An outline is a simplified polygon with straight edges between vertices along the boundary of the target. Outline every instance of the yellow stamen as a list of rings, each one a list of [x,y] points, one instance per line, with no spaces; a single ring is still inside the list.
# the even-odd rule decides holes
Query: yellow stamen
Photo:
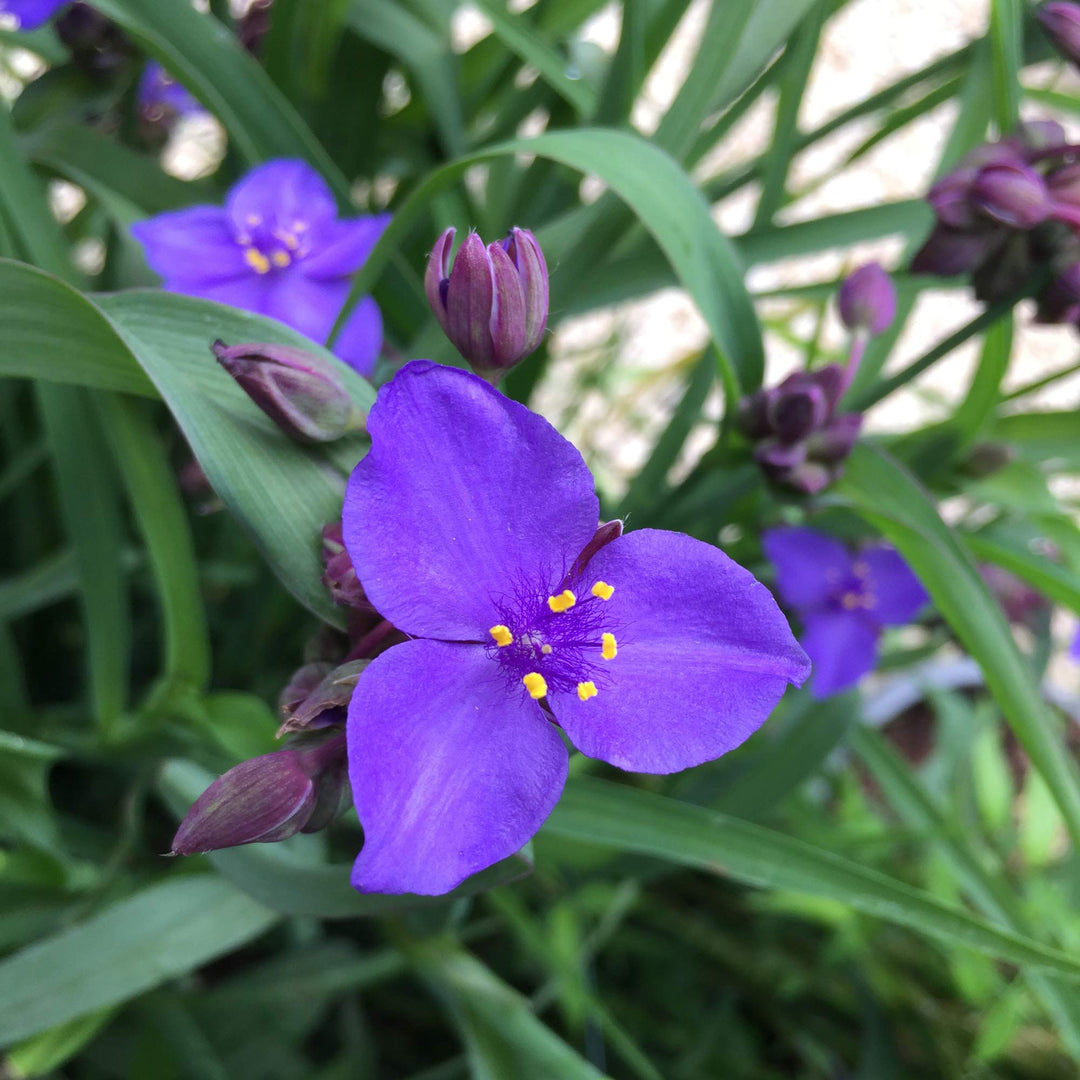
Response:
[[[608,660],[615,658],[617,651],[617,645],[615,637],[612,633],[602,633],[602,655],[603,659]]]
[[[287,247],[291,251],[296,251],[299,246],[299,240],[292,232],[281,230],[276,230],[273,235]]]
[[[512,634],[507,626],[501,624],[491,627],[489,632],[498,647],[503,647],[511,645],[514,639]]]
[[[561,613],[566,611],[573,607],[576,603],[576,596],[571,590],[567,589],[561,593],[548,598],[548,604],[551,611],[557,613]]]
[[[530,697],[535,700],[539,700],[545,697],[547,692],[547,686],[546,681],[540,673],[536,672],[532,672],[525,675],[522,680]]]
[[[246,216],[245,221],[248,226],[252,227],[256,227],[262,224],[263,218],[258,214],[253,213]]]
[[[274,265],[280,268],[288,267],[291,262],[291,257],[286,251],[279,249],[272,252],[271,259]]]
[[[577,685],[577,692],[580,700],[583,702],[597,695],[598,692],[595,684],[591,681],[582,682]]]
[[[549,644],[545,644],[541,646],[541,653],[545,655],[550,655],[553,651],[553,647]]]
[[[593,596],[606,601],[613,595],[614,590],[614,586],[602,581],[597,581],[592,587],[591,592]]]
[[[252,247],[245,249],[244,256],[245,260],[250,267],[257,273],[261,275],[268,273],[271,267],[270,262],[263,253]]]

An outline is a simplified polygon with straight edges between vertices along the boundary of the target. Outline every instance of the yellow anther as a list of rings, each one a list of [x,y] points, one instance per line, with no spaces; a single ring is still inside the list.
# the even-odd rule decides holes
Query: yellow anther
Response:
[[[513,635],[507,626],[500,624],[491,628],[489,632],[498,647],[504,647],[513,644]]]
[[[535,700],[539,700],[545,697],[547,692],[547,686],[546,681],[540,673],[536,672],[532,672],[527,674],[523,677],[522,681],[530,697]]]
[[[606,601],[613,595],[614,590],[614,586],[602,581],[597,581],[592,587],[591,592],[593,596]]]
[[[576,596],[571,590],[567,589],[557,595],[548,597],[548,604],[551,611],[557,613],[565,612],[571,608],[576,604]]]
[[[595,684],[591,681],[582,682],[577,685],[577,692],[580,700],[583,702],[597,695],[598,692]]]
[[[256,227],[262,224],[263,219],[261,215],[254,213],[246,215],[245,222],[249,227]]]
[[[244,257],[247,264],[259,274],[266,274],[271,268],[271,263],[264,254],[255,248],[249,246],[244,253]]]
[[[289,266],[291,262],[291,257],[285,250],[277,249],[271,253],[271,260],[276,267],[283,268]]]
[[[299,246],[299,241],[295,234],[289,231],[283,230],[276,230],[273,234],[275,238],[282,242],[289,250],[295,252]]]
[[[606,632],[602,634],[602,655],[603,659],[608,660],[615,658],[617,651],[617,644],[614,634]]]
[[[545,655],[550,655],[553,651],[553,647],[549,644],[544,643],[541,647],[541,653]]]

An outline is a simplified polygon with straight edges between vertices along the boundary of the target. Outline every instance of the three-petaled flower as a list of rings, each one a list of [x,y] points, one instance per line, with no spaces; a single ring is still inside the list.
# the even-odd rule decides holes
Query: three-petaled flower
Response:
[[[591,476],[578,451],[542,419],[468,372],[414,360],[381,390],[368,420],[373,446],[349,479],[343,517],[344,540],[369,601],[410,639],[383,652],[365,671],[350,702],[348,726],[350,779],[366,841],[353,869],[353,886],[365,892],[438,894],[517,850],[535,833],[560,797],[569,757],[556,725],[581,752],[627,770],[666,774],[716,758],[740,744],[764,721],[787,687],[804,681],[810,665],[768,590],[717,548],[682,534],[646,529],[622,535],[619,526],[598,526],[599,508]]]
[[[18,29],[26,31],[33,30],[47,22],[57,11],[68,4],[71,0],[0,0],[0,15],[14,15],[18,21]]]
[[[879,545],[853,553],[839,540],[809,528],[778,528],[764,533],[762,546],[777,570],[777,588],[782,600],[797,612],[805,628],[800,641],[814,666],[810,692],[821,699],[849,688],[875,667],[878,640],[884,626],[908,624],[929,597],[907,564],[894,549]]]
[[[390,219],[386,214],[339,220],[333,195],[319,174],[301,160],[274,160],[252,170],[229,191],[224,207],[201,205],[162,214],[132,226],[133,235],[143,245],[149,265],[163,277],[166,289],[219,302],[274,317],[320,343],[325,343],[350,291],[350,276],[360,268]],[[382,321],[377,304],[369,297],[360,300],[332,346],[336,354],[366,376],[372,371],[382,343]]]

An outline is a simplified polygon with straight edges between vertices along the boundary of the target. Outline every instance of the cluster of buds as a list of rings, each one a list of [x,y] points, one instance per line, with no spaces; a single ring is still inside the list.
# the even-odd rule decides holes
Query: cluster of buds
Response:
[[[977,298],[990,303],[1013,295],[1043,269],[1053,276],[1038,298],[1041,322],[1075,322],[1080,314],[1080,147],[1068,144],[1062,126],[1052,120],[1026,123],[1005,139],[978,147],[932,187],[927,197],[936,217],[935,228],[912,262],[912,272],[944,276],[970,274]]]
[[[425,288],[430,306],[444,332],[475,373],[493,383],[539,346],[545,330],[549,304],[548,272],[541,248],[530,231],[514,227],[505,239],[486,245],[476,233],[471,231],[462,243],[451,266],[450,254],[456,230],[448,227],[436,241],[425,272]]]
[[[174,854],[194,854],[255,842],[277,842],[301,832],[314,832],[327,827],[349,804],[345,726],[349,702],[358,680],[373,657],[405,638],[369,604],[344,546],[340,521],[323,529],[324,579],[335,602],[348,609],[348,646],[336,632],[328,632],[329,641],[319,640],[316,657],[297,669],[279,696],[278,707],[282,722],[277,734],[291,741],[286,748],[238,764],[214,781],[193,805],[180,826],[171,846]]]
[[[212,347],[215,357],[261,410],[292,438],[306,442],[326,442],[364,429],[364,416],[352,399],[334,363],[298,348],[264,343],[229,346],[218,340]]]
[[[1037,17],[1052,44],[1064,58],[1080,67],[1080,4],[1069,2],[1051,2],[1046,4],[1037,12]]]
[[[856,371],[869,337],[884,331],[895,317],[896,293],[889,275],[875,262],[859,268],[842,283],[837,300],[841,318],[852,335],[850,356],[846,366],[832,363],[811,371],[795,372],[773,387],[763,387],[741,402],[738,417],[739,428],[754,445],[753,456],[767,476],[776,483],[807,494],[816,494],[837,478],[859,435],[863,417],[858,413],[839,413],[839,404]]]

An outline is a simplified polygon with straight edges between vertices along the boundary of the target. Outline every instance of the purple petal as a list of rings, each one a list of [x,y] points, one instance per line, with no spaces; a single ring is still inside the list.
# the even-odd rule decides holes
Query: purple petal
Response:
[[[469,372],[414,360],[380,391],[367,421],[373,448],[355,469],[347,485],[343,518],[344,540],[367,595],[379,612],[407,634],[456,640],[488,641],[496,604],[515,592],[525,576],[553,589],[597,530],[599,509],[590,474],[578,451],[545,421]]]
[[[449,891],[468,876],[516,852],[532,837],[558,801],[567,773],[567,753],[560,738],[535,704],[521,693],[510,693],[497,665],[479,647],[412,640],[395,646],[371,663],[359,681],[350,705],[348,725],[349,775],[366,842],[355,864],[351,882],[361,892],[440,894]]]
[[[278,159],[266,163],[250,171],[231,190],[226,201],[226,211],[236,230],[240,232],[262,227],[294,230],[298,222],[311,230],[336,218],[336,203],[329,188],[319,173],[302,160]]]
[[[364,377],[370,377],[374,372],[382,346],[383,336],[383,324],[380,310],[373,297],[365,296],[357,304],[332,346],[333,353]]]
[[[811,614],[806,620],[801,642],[813,665],[813,676],[809,688],[812,695],[818,698],[824,698],[854,686],[862,676],[873,670],[876,661],[877,629],[859,614],[847,612]]]
[[[153,270],[168,281],[203,282],[218,282],[232,278],[253,276],[253,272],[245,261],[242,247],[235,240],[225,211],[221,207],[195,206],[158,215],[130,226],[132,234],[143,247],[147,262]]]
[[[814,530],[803,528],[779,528],[764,532],[762,539],[764,551],[776,569],[777,587],[783,602],[797,609],[809,609],[825,603],[833,586],[850,574],[852,559],[844,545],[832,537]]]
[[[202,105],[156,61],[149,61],[138,84],[137,96],[140,108],[144,110],[162,109],[171,111],[180,116],[204,112]]]
[[[865,550],[857,556],[855,564],[864,563],[869,567],[868,590],[874,601],[874,606],[870,611],[871,617],[881,625],[901,625],[910,622],[928,600],[928,594],[899,553],[892,548],[874,547]]]
[[[1078,627],[1071,642],[1068,654],[1070,659],[1080,662],[1080,627]]]
[[[790,683],[801,684],[809,673],[809,663],[769,591],[719,549],[679,533],[645,529],[617,538],[597,552],[588,566],[588,575],[615,587],[610,599],[584,601],[601,605],[599,618],[616,635],[617,653],[612,660],[595,660],[597,695],[582,702],[575,693],[554,695],[551,705],[556,718],[581,752],[634,772],[669,773],[714,759],[739,745],[764,722]]]
[[[12,14],[18,19],[18,29],[25,31],[30,31],[40,26],[50,19],[54,13],[68,4],[71,0],[0,0],[0,14]]]
[[[308,278],[294,265],[287,269],[263,275],[267,282],[267,292],[263,313],[279,320],[320,343],[326,341],[349,292],[349,282],[345,279],[319,281]]]
[[[265,276],[259,276],[249,272],[241,276],[229,280],[215,281],[165,280],[164,286],[168,291],[214,301],[259,314],[265,313],[272,284]]]
[[[389,223],[392,215],[386,213],[377,215],[327,223],[311,236],[311,252],[301,263],[304,274],[312,278],[321,279],[344,277],[356,272],[365,261]]]
[[[443,281],[449,282],[449,257],[456,231],[455,227],[449,227],[438,238],[429,257],[425,272],[425,291],[431,308],[444,332],[448,329],[448,318],[443,295]]]

